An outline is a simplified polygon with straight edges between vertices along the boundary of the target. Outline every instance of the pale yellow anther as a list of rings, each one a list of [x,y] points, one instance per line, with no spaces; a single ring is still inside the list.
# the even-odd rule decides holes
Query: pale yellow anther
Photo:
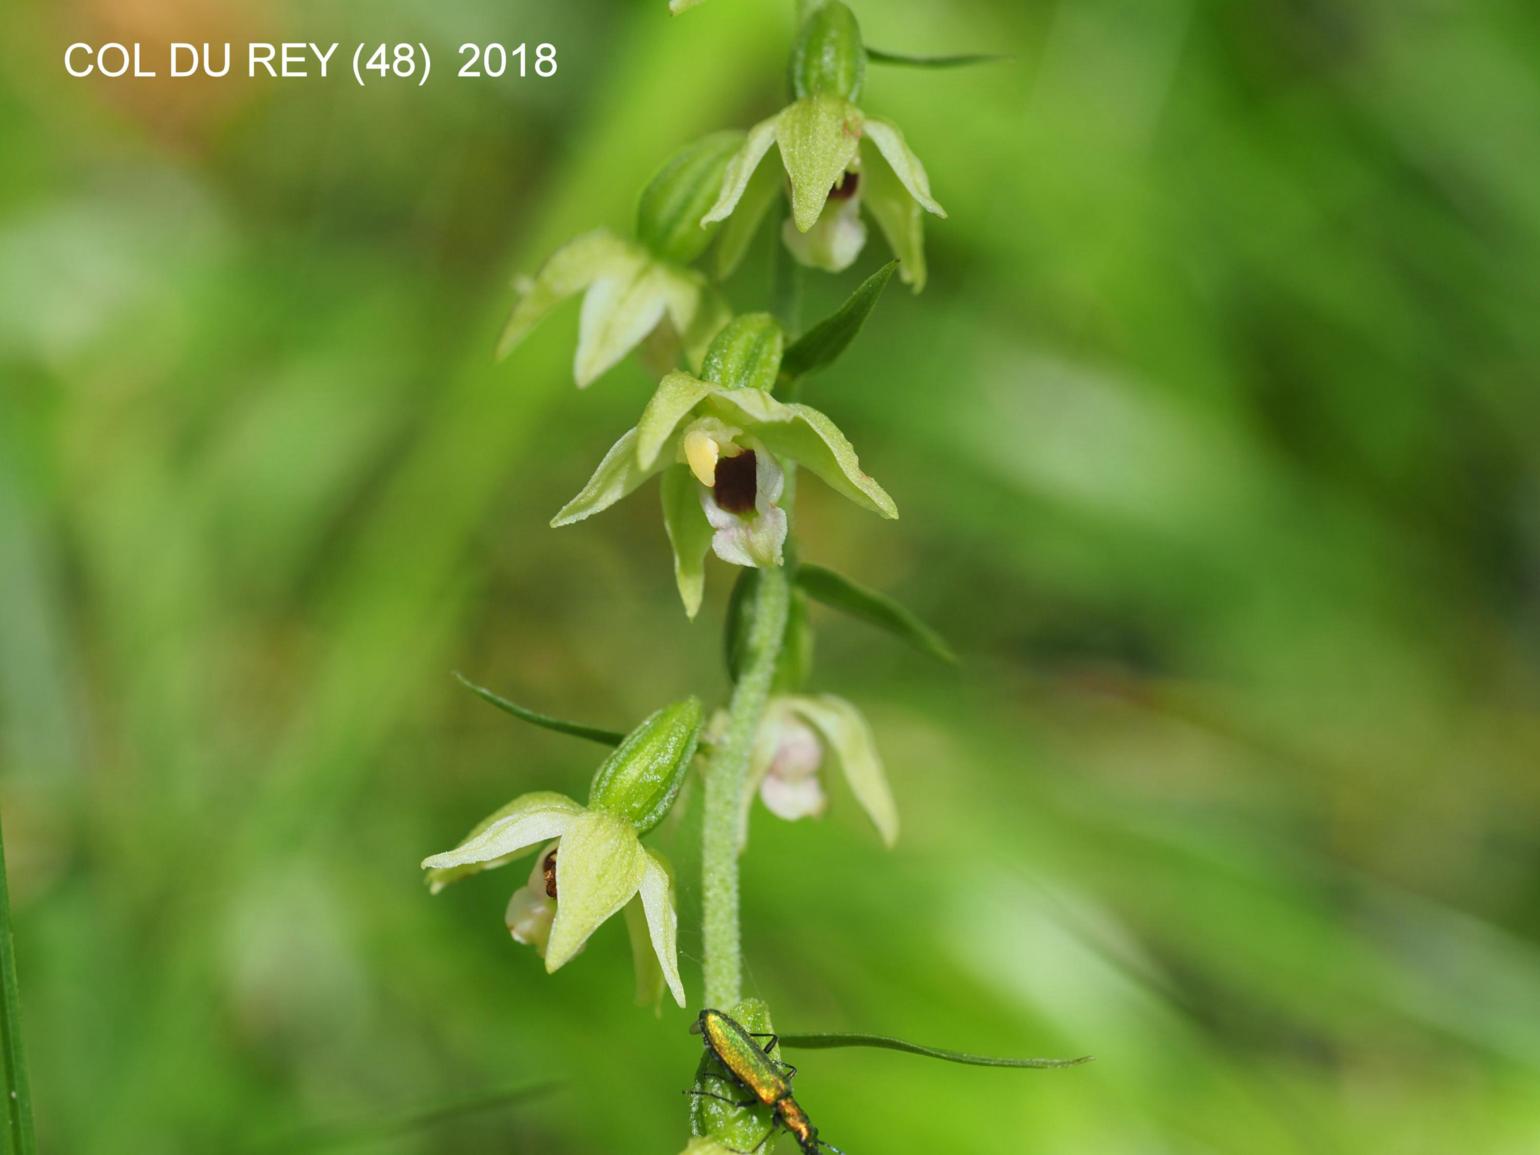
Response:
[[[703,486],[714,487],[716,467],[720,456],[720,447],[717,441],[708,434],[699,430],[692,430],[685,435],[683,442],[684,455],[692,473]]]

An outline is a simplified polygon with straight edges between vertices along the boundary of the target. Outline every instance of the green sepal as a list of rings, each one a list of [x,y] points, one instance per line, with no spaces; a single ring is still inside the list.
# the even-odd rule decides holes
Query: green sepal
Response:
[[[907,642],[922,652],[947,663],[956,664],[956,655],[938,633],[905,607],[886,595],[860,585],[825,567],[803,563],[798,567],[795,577],[797,586],[815,601],[882,629]]]
[[[660,485],[664,523],[674,557],[676,584],[688,618],[695,619],[703,598],[705,575],[705,559],[710,549],[713,532],[699,499],[699,484],[685,466],[674,466],[664,471]]]
[[[710,1139],[727,1149],[742,1152],[760,1150],[777,1125],[774,1109],[757,1102],[747,1106],[738,1106],[736,1101],[751,1098],[751,1094],[716,1057],[709,1047],[703,1047],[690,1098],[690,1126],[692,1136]],[[768,1008],[762,1000],[750,998],[725,1012],[751,1033],[769,1036],[774,1030]],[[778,1045],[769,1052],[771,1058],[780,1062],[780,1050]]]
[[[639,198],[637,217],[637,238],[657,256],[680,265],[690,264],[706,250],[717,230],[713,227],[701,227],[700,220],[714,203],[720,191],[726,166],[742,145],[746,134],[738,129],[714,133],[688,144],[674,155],[652,179]]]
[[[860,110],[850,102],[832,94],[818,94],[798,100],[784,110],[774,121],[775,139],[792,186],[793,221],[796,228],[805,233],[816,223],[834,187],[857,159],[864,121]]]
[[[498,709],[528,723],[556,732],[585,739],[609,746],[618,746],[626,737],[622,733],[563,720],[522,707],[469,680],[457,670],[453,675],[464,687]]]
[[[868,47],[865,55],[872,64],[929,69],[947,69],[1007,61],[1013,59],[1011,55],[982,53],[927,56],[895,53]]]
[[[814,637],[807,609],[806,596],[794,588],[789,602],[786,626],[772,681],[771,693],[795,693],[803,687],[811,674],[814,654]],[[724,656],[730,677],[736,682],[749,662],[748,640],[752,635],[755,613],[757,584],[761,579],[761,570],[744,568],[729,597],[724,635]]]
[[[809,330],[786,350],[781,363],[782,375],[790,379],[800,378],[824,368],[838,358],[856,337],[900,263],[895,260],[888,263],[865,280],[835,312]]]
[[[714,339],[703,361],[702,375],[707,381],[728,389],[753,388],[768,392],[773,388],[781,369],[785,336],[778,322],[769,313],[752,313],[734,318]]]
[[[657,711],[639,725],[603,763],[594,778],[589,795],[589,809],[606,811],[626,819],[642,835],[658,824],[673,804],[695,751],[703,718],[702,703],[694,696]]]
[[[848,1033],[783,1034],[779,1041],[790,1047],[810,1049],[829,1049],[845,1047],[866,1047],[892,1050],[959,1064],[1000,1068],[1035,1069],[1054,1069],[1078,1066],[1091,1061],[1090,1055],[1069,1059],[1031,1058],[995,1058],[929,1047],[886,1036]]]
[[[790,84],[796,98],[826,94],[853,101],[858,98],[864,80],[866,56],[858,23],[852,11],[837,0],[829,0],[810,13],[802,23],[793,46],[789,68]]]

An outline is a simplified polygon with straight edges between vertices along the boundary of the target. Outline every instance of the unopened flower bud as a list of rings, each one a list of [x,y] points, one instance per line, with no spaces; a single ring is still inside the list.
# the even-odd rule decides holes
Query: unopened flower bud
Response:
[[[677,794],[689,763],[693,757],[702,721],[702,707],[699,699],[692,697],[656,712],[628,735],[598,770],[592,785],[589,802],[590,809],[606,811],[628,821],[640,835],[653,828],[666,815]]]
[[[835,0],[829,0],[811,13],[803,22],[794,44],[790,68],[791,85],[797,98],[819,95],[829,95],[852,101],[858,98],[864,79],[866,55],[856,17],[846,5]]]

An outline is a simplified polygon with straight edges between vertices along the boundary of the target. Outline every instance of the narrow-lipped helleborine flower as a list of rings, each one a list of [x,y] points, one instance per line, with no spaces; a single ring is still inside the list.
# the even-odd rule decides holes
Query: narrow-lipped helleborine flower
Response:
[[[678,152],[650,182],[639,200],[635,240],[623,238],[604,228],[573,239],[549,258],[533,279],[521,282],[521,297],[502,338],[499,355],[506,355],[565,298],[584,293],[574,368],[575,381],[582,388],[619,362],[629,352],[638,347],[659,375],[678,366],[680,353],[695,367],[711,339],[729,317],[727,307],[703,274],[689,266],[704,253],[716,235],[696,227],[701,215],[718,194],[725,166],[744,140],[742,131],[725,131],[697,140]],[[741,257],[749,239],[742,223],[722,229],[717,271],[725,276]]]
[[[758,732],[750,766],[748,787],[743,793],[740,837],[746,844],[750,806],[755,790],[769,811],[786,821],[821,816],[828,804],[821,773],[831,759],[842,773],[855,798],[888,846],[895,844],[899,825],[897,810],[870,728],[861,712],[850,702],[832,695],[787,695],[772,697]]]
[[[702,601],[706,551],[739,566],[770,567],[781,564],[788,520],[780,506],[786,463],[797,463],[853,502],[891,519],[898,516],[893,501],[877,482],[861,470],[855,449],[828,416],[806,405],[779,402],[770,393],[779,372],[783,337],[773,318],[761,313],[738,317],[715,339],[704,361],[703,379],[679,371],[664,377],[638,423],[615,443],[580,493],[555,516],[552,526],[570,525],[610,507],[656,474],[661,474],[664,521],[674,551],[676,581],[687,612],[693,618]]]
[[[866,53],[854,14],[839,0],[829,0],[807,16],[800,28],[791,66],[794,103],[752,128],[726,167],[719,197],[702,219],[704,227],[744,213],[757,223],[773,202],[781,181],[775,168],[762,163],[774,145],[789,181],[792,214],[784,229],[786,244],[800,262],[829,271],[840,271],[857,259],[867,235],[859,213],[864,204],[901,262],[900,277],[918,292],[926,282],[922,213],[947,215],[931,194],[926,171],[893,123],[863,114],[857,103],[865,71]]]
[[[659,822],[673,803],[695,749],[701,724],[701,704],[694,697],[654,713],[624,739],[595,774],[587,807],[555,791],[523,794],[478,824],[457,847],[422,861],[433,893],[461,877],[504,865],[538,846],[542,848],[526,885],[513,894],[504,918],[513,939],[535,947],[552,973],[579,953],[600,924],[624,908],[636,959],[639,997],[655,998],[665,983],[680,1007],[686,1003],[677,963],[677,920],[671,872],[663,858],[642,846],[639,838]]]

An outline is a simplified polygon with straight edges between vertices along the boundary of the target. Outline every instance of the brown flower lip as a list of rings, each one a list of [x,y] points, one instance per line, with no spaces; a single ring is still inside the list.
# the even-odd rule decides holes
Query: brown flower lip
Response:
[[[754,451],[750,450],[733,457],[721,459],[717,464],[713,489],[713,495],[718,506],[724,511],[735,514],[741,514],[752,511],[755,507],[757,494],[757,459]]]

